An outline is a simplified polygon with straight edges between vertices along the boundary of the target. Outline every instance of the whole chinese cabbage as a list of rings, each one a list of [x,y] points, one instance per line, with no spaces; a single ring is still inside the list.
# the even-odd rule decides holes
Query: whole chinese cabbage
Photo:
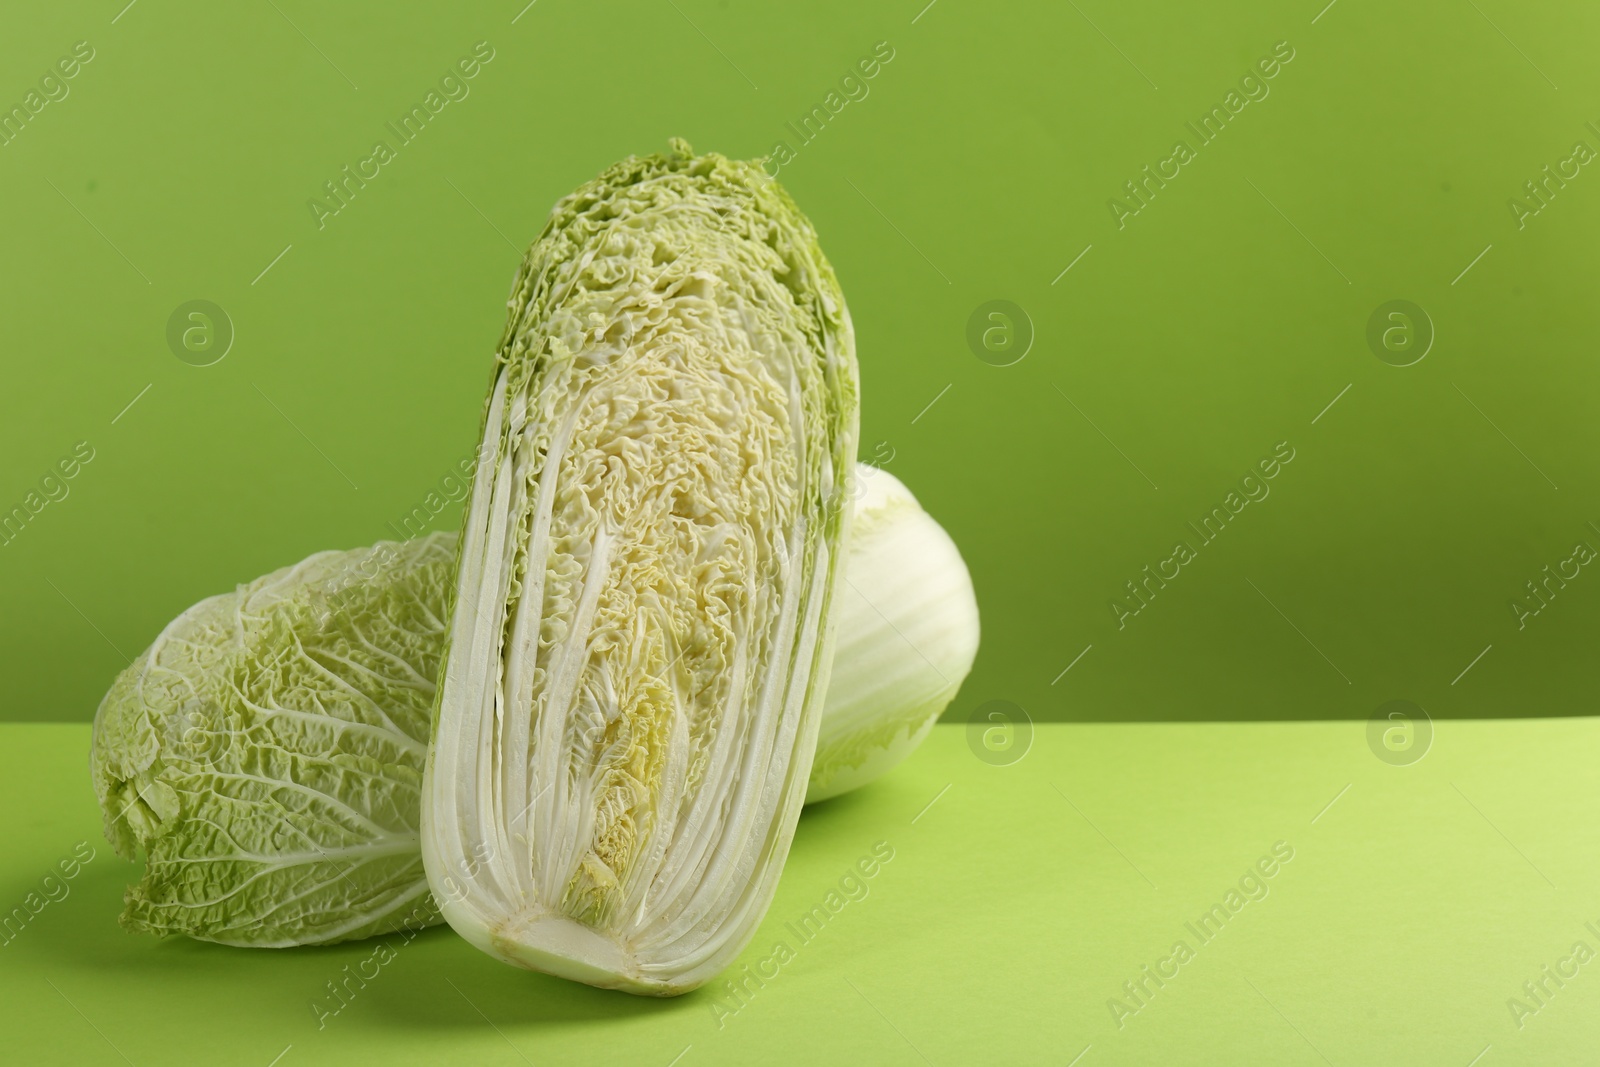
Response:
[[[142,882],[128,891],[122,922],[132,930],[183,934],[227,944],[277,947],[352,939],[395,930],[415,908],[426,922],[436,915],[422,870],[419,833],[420,796],[438,663],[447,627],[442,594],[453,570],[453,539],[434,535],[404,544],[386,543],[349,553],[325,552],[197,605],[178,617],[115,681],[96,714],[90,765],[109,841],[127,859],[143,849],[148,859]]]

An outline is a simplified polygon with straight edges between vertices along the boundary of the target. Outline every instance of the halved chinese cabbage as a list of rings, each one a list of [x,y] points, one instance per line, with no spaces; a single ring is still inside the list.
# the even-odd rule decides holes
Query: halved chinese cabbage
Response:
[[[123,923],[131,929],[246,946],[278,947],[339,941],[441,922],[420,863],[420,785],[459,538],[452,532],[312,557],[188,609],[115,681],[96,717],[91,765],[109,839],[126,859],[149,856],[143,880],[128,891]],[[949,537],[892,475],[858,463],[856,515],[845,565],[848,586],[840,601],[839,639],[807,792],[807,803],[859,787],[893,766],[921,741],[969,671],[978,640],[977,611],[967,570]]]
[[[857,377],[852,330],[842,294],[809,222],[759,165],[693,154],[679,141],[668,154],[624,160],[559,202],[518,273],[484,418],[483,443],[462,533],[455,608],[422,802],[424,868],[447,921],[470,942],[507,963],[629,992],[673,996],[709,980],[749,941],[773,896],[805,794],[832,652],[857,426]]]

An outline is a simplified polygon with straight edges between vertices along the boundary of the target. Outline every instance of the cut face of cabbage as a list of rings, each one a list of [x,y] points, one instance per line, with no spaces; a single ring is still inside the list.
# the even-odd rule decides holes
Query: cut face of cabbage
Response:
[[[830,662],[836,580],[846,543],[857,418],[857,378],[851,328],[842,295],[806,218],[757,165],[692,153],[679,142],[668,155],[626,159],[560,202],[519,270],[486,410],[481,457],[462,532],[456,602],[423,798],[423,853],[429,881],[448,922],[467,939],[505,962],[628,992],[672,996],[710,979],[746,944],[770,902],[804,798]]]
[[[457,534],[318,555],[199,604],[180,616],[116,681],[97,715],[91,761],[108,839],[130,860],[142,849],[150,857],[143,880],[129,891],[123,923],[131,929],[262,948],[327,943],[442,922],[420,862],[420,781],[454,580]],[[838,642],[806,798],[808,803],[861,787],[894,766],[923,739],[970,669],[978,638],[977,611],[967,570],[949,537],[892,475],[858,463],[855,515],[839,604]],[[328,814],[351,811],[361,819],[330,823]],[[370,774],[344,773],[341,768],[369,762]]]
[[[113,684],[96,714],[90,767],[109,839],[122,857],[147,853],[146,874],[126,895],[125,927],[160,934],[178,933],[235,946],[282,947],[364,937],[437,921],[420,860],[420,799],[430,718],[447,619],[442,596],[453,574],[455,537],[437,534],[405,544],[387,543],[351,552],[325,552],[199,604],[177,618]]]

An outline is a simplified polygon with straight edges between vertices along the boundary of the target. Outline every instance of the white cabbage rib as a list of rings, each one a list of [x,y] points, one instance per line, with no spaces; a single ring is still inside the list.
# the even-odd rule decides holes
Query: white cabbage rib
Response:
[[[678,142],[669,155],[625,160],[559,203],[518,273],[486,411],[482,451],[462,534],[455,610],[423,800],[423,853],[429,881],[449,923],[469,940],[506,962],[630,992],[673,995],[710,979],[748,941],[771,899],[804,797],[830,660],[834,589],[847,534],[858,393],[853,340],[843,298],[806,219],[756,165],[694,155]]]

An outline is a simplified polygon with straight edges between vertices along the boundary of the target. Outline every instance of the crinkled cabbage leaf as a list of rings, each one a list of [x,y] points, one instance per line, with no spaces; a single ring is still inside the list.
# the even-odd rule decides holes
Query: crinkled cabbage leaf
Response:
[[[148,856],[145,875],[127,894],[123,923],[133,930],[183,934],[224,944],[275,947],[359,938],[437,920],[422,868],[419,838],[420,797],[437,673],[448,617],[443,601],[454,569],[454,536],[437,534],[403,544],[388,542],[352,552],[324,552],[197,605],[176,619],[115,682],[97,711],[90,764],[108,838],[123,857]]]

